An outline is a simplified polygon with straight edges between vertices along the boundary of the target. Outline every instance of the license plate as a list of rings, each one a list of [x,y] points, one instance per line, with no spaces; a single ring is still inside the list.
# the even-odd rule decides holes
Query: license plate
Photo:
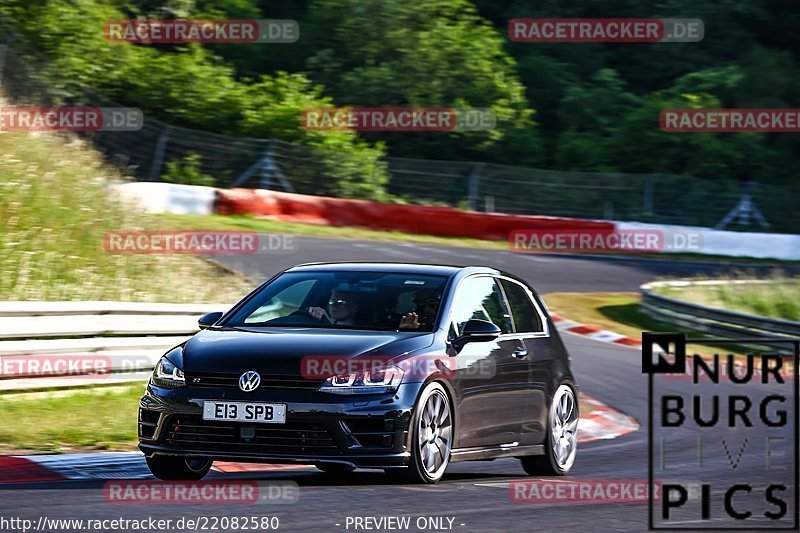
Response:
[[[268,423],[281,424],[286,422],[286,404],[270,404],[262,403],[205,401],[203,405],[203,419],[207,420],[254,423]]]

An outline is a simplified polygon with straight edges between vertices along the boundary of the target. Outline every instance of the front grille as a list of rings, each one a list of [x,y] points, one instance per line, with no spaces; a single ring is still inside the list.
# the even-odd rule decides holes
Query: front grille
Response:
[[[392,446],[393,442],[395,427],[395,422],[391,419],[375,419],[353,418],[347,418],[341,422],[344,427],[355,439],[360,447],[376,447],[387,448]]]
[[[156,430],[160,415],[159,412],[139,408],[139,420],[138,425],[140,438],[149,439],[153,438]]]
[[[304,390],[317,390],[323,382],[321,380],[307,379],[301,376],[273,375],[262,373],[259,389],[278,389],[285,390],[289,389]],[[205,373],[187,373],[187,383],[193,386],[214,387],[238,387],[241,374]]]
[[[243,451],[267,454],[311,455],[332,455],[339,454],[340,450],[324,425],[304,422],[288,422],[284,424],[265,424],[257,425],[203,420],[199,415],[171,415],[168,421],[163,443],[185,449],[239,452]]]

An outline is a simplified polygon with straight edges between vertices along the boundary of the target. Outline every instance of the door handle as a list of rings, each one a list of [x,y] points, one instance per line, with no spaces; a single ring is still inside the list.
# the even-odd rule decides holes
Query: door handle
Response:
[[[527,347],[523,346],[517,348],[513,353],[513,357],[520,359],[525,359],[523,358],[527,357],[528,353]]]

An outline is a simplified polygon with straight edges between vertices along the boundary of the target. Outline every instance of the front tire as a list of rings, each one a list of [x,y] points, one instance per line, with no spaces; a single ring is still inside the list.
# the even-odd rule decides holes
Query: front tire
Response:
[[[577,430],[579,419],[579,409],[576,395],[570,386],[563,384],[558,387],[553,397],[548,416],[545,446],[545,455],[520,457],[522,467],[528,475],[565,476],[571,469],[575,459],[577,450]]]
[[[213,459],[197,458],[174,456],[155,455],[146,459],[147,465],[153,475],[159,479],[167,481],[176,481],[180,480],[193,481],[199,480],[206,476],[213,463]]]
[[[412,419],[411,444],[411,457],[407,469],[393,472],[392,474],[401,476],[412,482],[432,484],[437,483],[442,477],[449,463],[454,434],[453,427],[453,413],[447,393],[441,384],[434,382],[427,385],[423,390],[415,407]]]

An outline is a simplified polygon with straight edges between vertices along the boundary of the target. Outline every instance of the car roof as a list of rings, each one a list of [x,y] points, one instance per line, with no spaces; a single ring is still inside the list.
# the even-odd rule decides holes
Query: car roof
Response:
[[[495,275],[502,274],[498,270],[486,267],[462,266],[427,264],[416,264],[385,262],[338,262],[334,263],[313,263],[303,264],[287,269],[287,272],[317,272],[350,271],[399,273],[437,275],[450,277],[460,273],[486,273]]]

